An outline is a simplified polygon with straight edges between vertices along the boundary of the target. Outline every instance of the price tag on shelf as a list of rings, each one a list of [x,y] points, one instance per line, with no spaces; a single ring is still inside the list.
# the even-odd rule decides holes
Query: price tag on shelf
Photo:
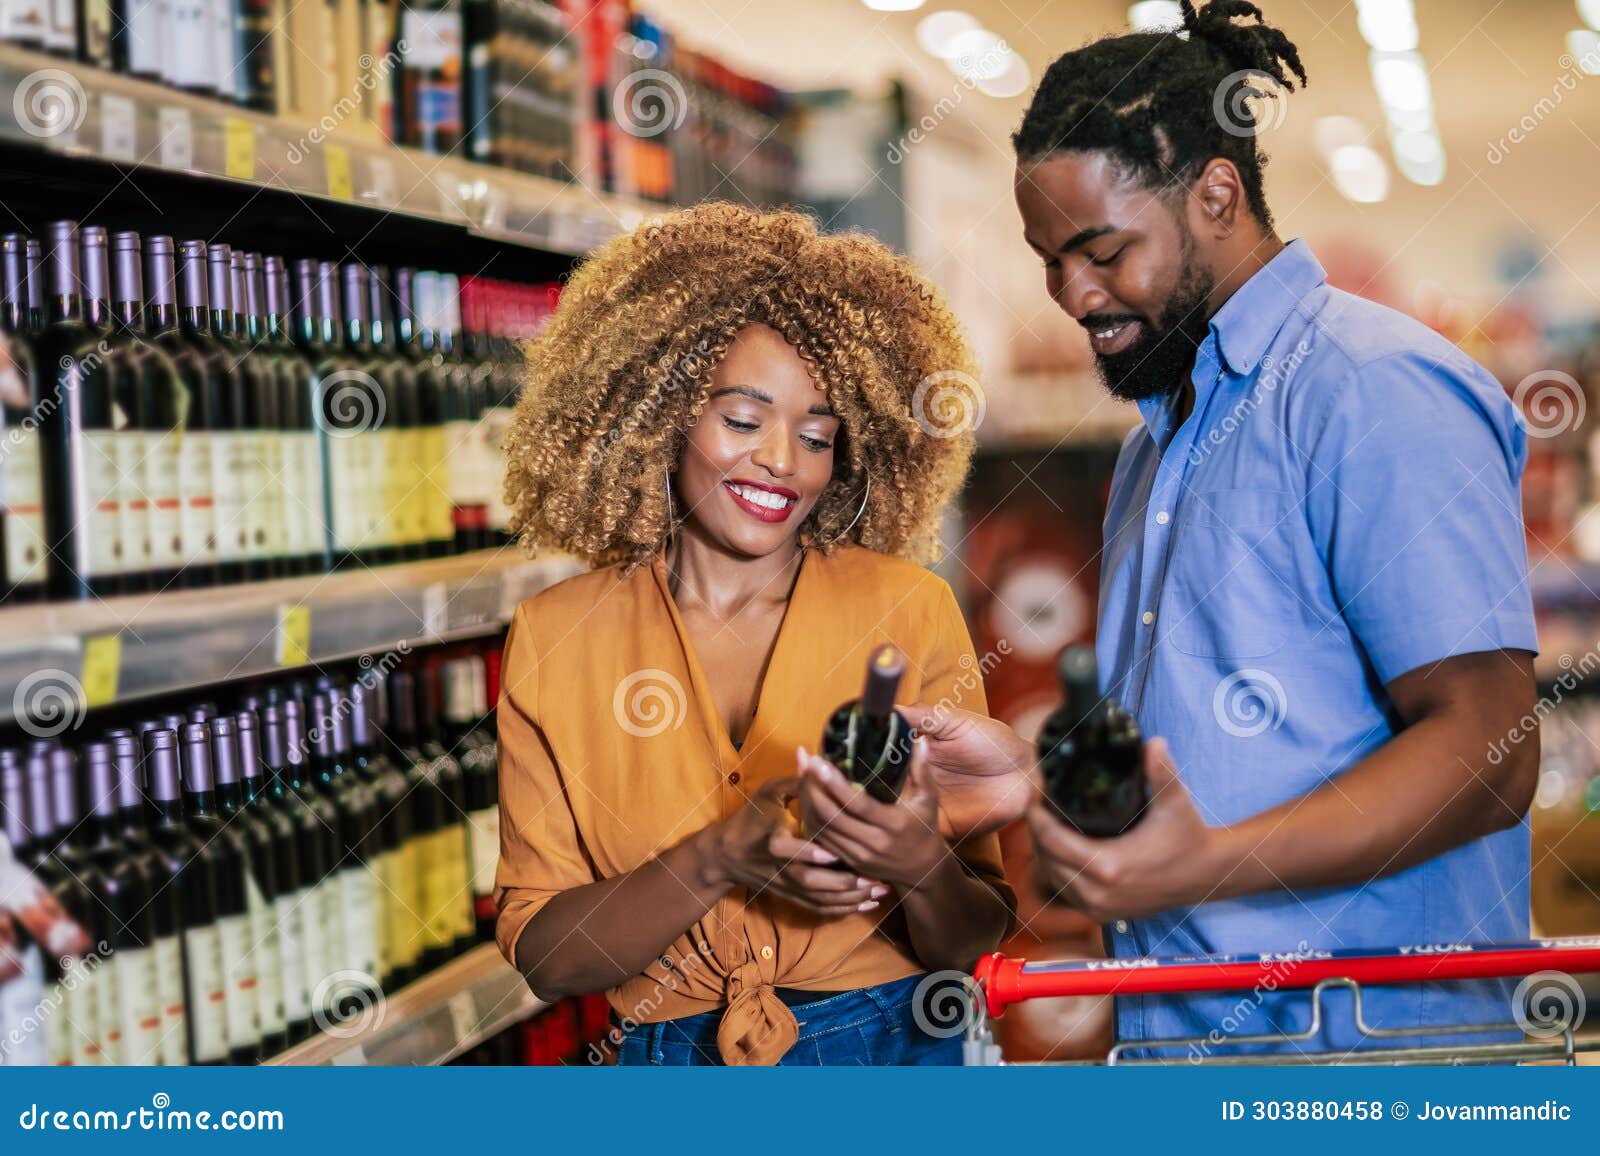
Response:
[[[457,1044],[469,1039],[479,1029],[479,1020],[471,991],[459,991],[448,999],[447,1008],[451,1019],[454,1039]]]
[[[309,661],[311,633],[311,608],[303,604],[280,607],[277,637],[277,665],[288,667],[304,665]]]
[[[367,1066],[367,1060],[363,1047],[359,1044],[355,1044],[333,1055],[329,1063],[334,1066]]]
[[[393,207],[398,203],[397,185],[394,164],[388,156],[372,156],[368,162],[368,171],[370,186],[370,199],[381,207]]]
[[[423,636],[436,638],[443,635],[448,627],[449,598],[446,583],[442,582],[431,583],[422,590],[423,624]]]
[[[188,109],[173,107],[161,107],[158,114],[160,164],[164,169],[193,169],[193,136],[192,119]]]
[[[254,179],[256,162],[256,135],[253,123],[241,117],[225,116],[223,120],[224,134],[224,174],[231,178],[248,181]]]
[[[136,164],[138,158],[136,120],[136,107],[132,99],[118,94],[106,93],[101,95],[101,154],[104,159]]]
[[[354,200],[354,192],[349,154],[343,146],[334,144],[326,144],[323,150],[328,192],[334,198],[345,200]]]
[[[113,703],[116,699],[120,673],[121,634],[111,633],[89,637],[84,640],[80,673],[80,683],[83,689],[85,707],[93,708]]]

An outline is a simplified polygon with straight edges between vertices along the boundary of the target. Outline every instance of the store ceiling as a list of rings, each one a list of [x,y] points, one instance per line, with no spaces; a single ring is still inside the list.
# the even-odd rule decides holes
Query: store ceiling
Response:
[[[1484,296],[1505,292],[1498,270],[1512,246],[1529,245],[1547,264],[1545,283],[1557,311],[1600,313],[1600,203],[1592,192],[1600,173],[1600,76],[1586,77],[1562,62],[1567,31],[1582,26],[1572,0],[1415,0],[1421,51],[1430,71],[1436,120],[1447,152],[1448,173],[1438,187],[1415,187],[1393,172],[1390,196],[1378,205],[1353,205],[1337,194],[1311,141],[1315,118],[1336,113],[1356,117],[1373,129],[1372,144],[1386,154],[1382,114],[1369,74],[1367,47],[1357,29],[1355,4],[1336,0],[1260,0],[1267,16],[1298,44],[1310,78],[1309,88],[1291,97],[1281,125],[1262,137],[1273,159],[1268,188],[1281,222],[1291,234],[1359,238],[1409,290],[1423,280]],[[1127,4],[1116,0],[970,0],[948,5],[932,0],[916,12],[876,13],[857,0],[811,0],[803,6],[769,0],[651,0],[645,6],[688,42],[791,87],[879,90],[889,77],[902,77],[931,102],[961,86],[951,74],[918,46],[913,32],[922,15],[950,6],[972,13],[1026,60],[1035,80],[1058,54],[1106,32],[1126,30]],[[962,101],[961,115],[972,122],[987,164],[1010,167],[1007,137],[1026,104],[1026,94],[1005,100],[974,94]],[[1537,127],[1495,163],[1489,153],[1526,115]],[[1557,107],[1539,109],[1555,93]]]

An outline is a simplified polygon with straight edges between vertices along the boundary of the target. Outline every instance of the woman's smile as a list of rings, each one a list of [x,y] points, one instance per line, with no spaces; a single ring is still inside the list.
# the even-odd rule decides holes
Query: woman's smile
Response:
[[[778,523],[786,521],[794,509],[800,495],[792,489],[739,479],[725,480],[723,485],[737,507],[751,516],[763,522]]]

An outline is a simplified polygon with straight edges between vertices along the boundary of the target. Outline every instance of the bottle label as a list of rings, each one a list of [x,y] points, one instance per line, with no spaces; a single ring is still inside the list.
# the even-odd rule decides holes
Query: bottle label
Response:
[[[70,53],[75,52],[76,40],[76,15],[73,0],[50,0],[49,7],[50,12],[49,35],[46,41],[47,46],[54,48],[58,51]]]
[[[396,899],[400,896],[399,851],[381,851],[372,862],[379,883],[375,889],[379,979],[388,976],[399,965]]]
[[[70,1028],[76,1066],[100,1066],[103,1062],[102,1038],[104,1029],[100,1019],[102,1004],[100,995],[103,961],[99,956],[93,956],[76,961],[72,964],[67,977],[63,981],[63,987],[71,987],[71,1006],[74,1018]]]
[[[225,976],[219,924],[188,928],[184,933],[187,974],[187,1003],[190,1019],[193,1058],[196,1063],[218,1063],[226,1060],[228,1047]]]
[[[246,875],[247,906],[252,944],[251,955],[261,961],[255,968],[257,983],[257,1008],[260,1030],[263,1035],[279,1035],[286,1027],[280,936],[275,905],[265,899],[253,873]]]
[[[149,1066],[161,1062],[161,1037],[162,1021],[158,978],[155,965],[155,949],[147,947],[120,948],[114,957],[118,1006],[121,1025],[121,1064],[136,1066]]]
[[[395,432],[398,442],[397,457],[402,466],[396,481],[396,506],[402,511],[400,533],[405,543],[421,543],[427,539],[427,496],[425,490],[427,480],[424,439],[419,429],[410,428]]]
[[[109,67],[111,63],[110,41],[112,19],[108,0],[84,0],[79,10],[84,23],[84,40],[82,56],[87,62],[99,67]]]
[[[342,910],[350,968],[371,977],[375,981],[379,979],[376,879],[363,863],[340,870]]]
[[[403,9],[401,39],[405,45],[405,66],[409,69],[428,71],[444,71],[453,68],[459,76],[461,48],[461,17],[459,9],[433,10],[418,10],[407,7]]]
[[[509,525],[511,510],[504,497],[504,485],[507,467],[505,444],[513,413],[509,407],[496,406],[486,410],[479,428],[481,438],[480,451],[483,476],[480,483],[488,511],[489,526],[504,531]]]
[[[315,431],[306,431],[291,435],[297,444],[300,469],[295,477],[301,486],[300,516],[302,520],[302,553],[309,555],[321,555],[327,548],[327,532],[324,514],[324,469]]]
[[[127,24],[126,35],[129,71],[134,75],[148,77],[159,76],[161,71],[161,42],[163,30],[160,0],[126,0],[125,13]]]
[[[267,465],[266,433],[258,431],[249,431],[238,436],[242,447],[243,467],[243,489],[248,555],[253,558],[269,558],[275,556],[271,547],[272,527],[275,523],[274,500],[275,480]]]
[[[368,509],[367,541],[369,545],[388,546],[399,542],[396,526],[398,511],[393,500],[395,496],[393,475],[399,472],[394,457],[394,440],[392,431],[382,428],[368,431],[361,436],[367,440],[367,465],[368,471],[366,489],[369,496]]]
[[[332,959],[327,938],[330,927],[325,921],[326,913],[323,903],[325,884],[320,883],[302,893],[305,901],[299,905],[300,919],[298,924],[304,951],[304,966],[302,980],[307,996],[309,1015],[320,1018],[326,1009],[318,1000],[325,992],[319,991],[322,982],[336,967]]]
[[[36,944],[30,944],[21,954],[21,972],[0,985],[0,1024],[5,1026],[7,1050],[4,1061],[7,1065],[30,1066],[45,1066],[50,1062],[48,1027],[40,1021],[46,1004],[43,955]]]
[[[90,1025],[80,1022],[77,1009],[74,1005],[74,988],[65,978],[51,984],[39,1013],[44,1016],[48,1063],[53,1066],[76,1066],[78,1051],[76,1044],[78,1031],[88,1029]]]
[[[44,0],[18,0],[18,2],[0,5],[0,36],[9,41],[28,41],[43,45],[48,39],[48,19]]]
[[[216,509],[216,493],[212,462],[212,435],[209,431],[190,429],[180,434],[179,451],[179,475],[182,504],[181,515],[181,538],[186,564],[207,565],[214,564],[218,556]]]
[[[428,901],[425,910],[430,944],[446,947],[453,942],[460,927],[459,910],[466,911],[469,900],[464,887],[466,867],[466,852],[461,843],[461,826],[450,825],[435,833],[429,861]]]
[[[213,71],[216,61],[211,47],[212,31],[207,0],[170,0],[168,29],[169,51],[165,58],[169,71],[169,83],[181,88],[200,89],[216,87],[217,75]]]
[[[144,430],[129,428],[116,433],[117,466],[122,494],[120,531],[126,553],[125,566],[129,572],[140,573],[151,567],[150,515],[151,500],[146,485],[147,468],[146,463],[151,437]]]
[[[47,552],[44,539],[42,470],[38,430],[18,425],[7,430],[4,437],[4,454],[0,461],[0,499],[4,499],[6,516],[5,577],[8,585],[43,583],[45,577]]]
[[[475,896],[493,895],[494,883],[499,857],[499,808],[495,806],[471,812],[469,817],[473,872],[472,887]]]
[[[86,556],[81,560],[84,576],[97,577],[117,574],[123,570],[127,553],[122,538],[118,442],[123,435],[105,430],[85,431],[82,435],[79,535]]]
[[[164,1066],[182,1066],[189,1063],[188,1001],[181,943],[176,934],[159,938],[154,947],[154,962],[158,984],[158,998],[161,1009],[160,1042],[160,1064]]]
[[[291,894],[278,896],[275,904],[281,966],[281,977],[285,1022],[298,1024],[306,1020],[310,1013],[309,995],[305,978],[306,951],[301,932],[301,913],[308,898],[308,892],[304,889]]]
[[[447,422],[444,427],[444,458],[446,469],[446,485],[453,507],[463,507],[474,504],[476,497],[476,474],[473,450],[474,423],[463,420]]]
[[[313,552],[306,544],[307,534],[304,483],[301,473],[304,467],[300,463],[298,434],[279,433],[274,439],[276,468],[280,485],[281,516],[279,536],[281,552],[290,556],[299,557]]]
[[[119,975],[122,966],[123,952],[117,949],[110,957],[102,957],[91,980],[91,987],[95,995],[97,1025],[98,1063],[108,1066],[121,1066],[125,1064],[123,1045],[124,1040],[123,1021],[120,1004],[121,995]]]
[[[220,95],[228,99],[241,98],[242,90],[239,63],[238,30],[236,23],[235,0],[210,0],[211,34],[214,83]]]
[[[425,909],[427,894],[426,877],[424,871],[426,856],[424,848],[431,836],[413,836],[397,851],[401,884],[395,904],[398,958],[401,965],[408,968],[415,965],[427,942],[425,919],[422,914]]]
[[[218,561],[243,561],[250,553],[251,537],[247,505],[252,497],[249,451],[246,435],[212,432],[210,438],[215,505],[214,509]]]
[[[343,552],[364,548],[369,521],[368,459],[366,439],[362,434],[339,436],[329,434],[326,438],[328,474],[332,519],[332,538],[336,550]]]
[[[182,528],[182,501],[180,483],[180,434],[173,430],[145,433],[144,467],[149,563],[157,571],[176,570],[184,564]]]
[[[347,938],[343,924],[343,907],[342,884],[336,871],[324,879],[318,886],[317,891],[320,904],[320,919],[322,926],[325,970],[314,977],[314,987],[321,984],[336,972],[353,968]],[[325,989],[322,993],[325,1001],[335,994],[340,985],[334,984],[331,989]]]
[[[454,532],[453,509],[446,458],[447,435],[445,426],[436,424],[422,428],[421,433],[423,444],[422,458],[426,475],[425,484],[421,487],[427,511],[426,522],[428,540],[435,541],[452,539]]]
[[[258,477],[261,489],[263,544],[263,553],[270,558],[282,557],[289,552],[288,525],[291,481],[285,471],[286,463],[284,453],[286,436],[276,431],[264,431],[256,435],[258,454]]]
[[[469,828],[466,819],[462,818],[448,827],[450,852],[448,860],[452,867],[451,871],[449,912],[453,939],[458,940],[472,939],[475,934],[475,913],[472,888],[472,865]]]
[[[225,1002],[227,1040],[230,1049],[247,1048],[259,1042],[260,1032],[257,1017],[257,1008],[259,981],[257,977],[257,955],[251,941],[251,920],[246,913],[222,918],[218,922],[223,959],[228,981]]]

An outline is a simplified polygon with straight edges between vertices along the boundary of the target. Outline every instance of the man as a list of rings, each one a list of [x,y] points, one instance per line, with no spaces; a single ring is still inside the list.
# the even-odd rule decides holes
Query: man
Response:
[[[1001,724],[958,712],[922,710],[943,721],[929,737],[947,814],[958,828],[989,827],[1026,811],[1048,891],[1103,923],[1114,956],[1317,951],[1526,938],[1530,841],[1524,818],[1537,777],[1538,737],[1522,727],[1534,701],[1532,617],[1518,495],[1526,437],[1496,380],[1452,345],[1405,316],[1330,288],[1308,247],[1278,239],[1262,191],[1262,155],[1214,96],[1242,69],[1305,82],[1295,46],[1240,0],[1218,0],[1199,13],[1185,3],[1186,39],[1167,32],[1106,38],[1063,56],[1048,70],[1016,135],[1016,201],[1052,298],[1087,329],[1107,390],[1137,404],[1144,420],[1121,447],[1105,519],[1098,643],[1102,687],[1135,714],[1147,736],[1151,802],[1139,825],[1117,839],[1089,839],[1060,823],[1019,785],[1032,767],[1032,749]],[[1307,1028],[1308,994],[1264,992],[1119,998],[1120,1038],[1199,1037],[1219,1055],[1227,1038]],[[1511,1020],[1510,984],[1489,981],[1369,990],[1361,1011],[1380,1029]],[[1305,1050],[1356,1046],[1349,1002],[1328,1000],[1326,1033]]]

